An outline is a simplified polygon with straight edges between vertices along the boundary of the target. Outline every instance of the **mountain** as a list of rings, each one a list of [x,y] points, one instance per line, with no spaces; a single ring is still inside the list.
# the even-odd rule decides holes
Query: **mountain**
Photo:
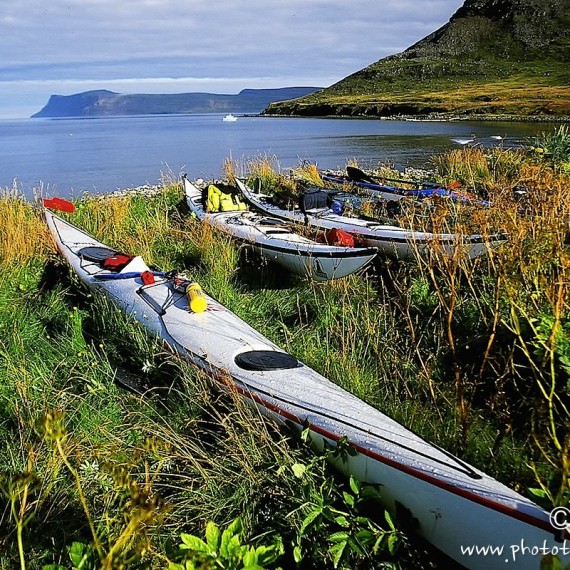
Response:
[[[263,113],[287,115],[341,115],[364,116],[424,115],[463,116],[534,116],[553,117],[570,115],[570,0],[466,0],[445,25],[401,53],[384,58],[324,90],[295,101],[271,104]]]
[[[31,117],[89,117],[119,115],[163,114],[177,114],[218,112],[259,113],[272,102],[298,98],[319,90],[319,87],[290,87],[277,89],[245,89],[237,94],[188,93],[176,94],[121,94],[106,90],[89,91],[68,96],[52,95],[46,105]]]

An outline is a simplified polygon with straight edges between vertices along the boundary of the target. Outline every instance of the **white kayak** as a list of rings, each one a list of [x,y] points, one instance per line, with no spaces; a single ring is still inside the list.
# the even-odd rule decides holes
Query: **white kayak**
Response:
[[[457,248],[462,248],[471,259],[488,253],[489,248],[495,247],[505,241],[505,237],[500,235],[486,237],[478,234],[467,235],[443,233],[439,234],[412,230],[368,220],[335,214],[329,207],[310,210],[304,214],[299,208],[288,210],[273,204],[270,196],[256,192],[240,180],[237,180],[237,185],[247,201],[254,207],[263,213],[288,221],[324,230],[335,227],[343,230],[353,235],[359,244],[377,248],[380,255],[384,255],[403,260],[416,260],[417,256],[430,258],[442,252],[449,255]]]
[[[362,481],[378,485],[386,507],[394,511],[399,507],[406,509],[416,522],[418,532],[436,547],[469,569],[510,568],[538,570],[542,554],[561,552],[562,544],[557,542],[546,511],[511,489],[442,449],[426,441],[289,355],[207,294],[207,310],[195,313],[189,309],[188,298],[166,277],[155,276],[155,283],[144,285],[140,275],[149,269],[140,257],[134,257],[118,274],[103,268],[103,259],[116,253],[71,224],[46,210],[46,219],[60,251],[80,278],[92,289],[108,296],[120,307],[166,343],[182,358],[205,370],[223,388],[230,379],[244,397],[277,422],[301,429],[309,425],[311,439],[320,448],[326,442],[332,445],[344,437],[357,453],[339,461],[338,468]],[[500,555],[482,549],[502,549]]]
[[[186,201],[190,209],[198,219],[205,221],[251,247],[261,256],[278,263],[294,274],[308,276],[316,281],[322,281],[344,277],[361,269],[370,263],[378,252],[372,247],[344,247],[320,243],[299,234],[288,224],[282,220],[254,212],[241,210],[209,213],[205,211],[203,200],[203,191],[192,184],[185,175],[183,179]]]

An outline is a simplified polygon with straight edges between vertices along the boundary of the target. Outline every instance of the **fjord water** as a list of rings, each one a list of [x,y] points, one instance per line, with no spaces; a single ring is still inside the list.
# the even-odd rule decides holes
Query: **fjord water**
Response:
[[[454,122],[314,118],[289,118],[242,116],[235,122],[224,122],[220,114],[166,115],[97,118],[0,120],[0,188],[17,186],[28,198],[39,191],[45,195],[58,195],[62,197],[79,197],[83,192],[106,193],[119,189],[159,183],[163,175],[177,176],[184,171],[192,178],[212,179],[222,176],[224,159],[231,156],[240,165],[263,156],[273,156],[281,170],[296,166],[302,160],[314,161],[321,168],[344,168],[348,159],[357,158],[361,166],[376,166],[380,163],[393,165],[400,169],[407,167],[425,167],[433,155],[459,146],[453,138],[474,138],[475,142],[487,146],[502,144],[506,146],[525,144],[549,127],[543,123]],[[491,137],[507,137],[502,140]]]

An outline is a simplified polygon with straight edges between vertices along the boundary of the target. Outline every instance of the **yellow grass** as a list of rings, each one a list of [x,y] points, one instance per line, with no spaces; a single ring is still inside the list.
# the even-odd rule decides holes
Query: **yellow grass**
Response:
[[[532,115],[548,114],[553,116],[570,115],[570,86],[552,86],[527,83],[524,78],[512,78],[503,82],[499,81],[485,84],[463,84],[455,86],[443,86],[432,91],[426,91],[423,85],[421,90],[399,91],[385,93],[379,92],[356,95],[351,94],[339,95],[324,93],[315,103],[320,104],[339,105],[345,107],[352,105],[367,107],[404,104],[433,109],[446,113],[467,113],[472,112],[491,115],[497,114]]]
[[[301,165],[297,168],[293,169],[293,174],[294,176],[316,186],[324,187],[324,183],[320,175],[320,172],[316,164],[310,163],[306,163]]]
[[[77,218],[81,218],[81,227],[105,243],[121,249],[127,253],[136,252],[144,258],[147,263],[160,265],[159,260],[155,259],[155,244],[157,240],[163,240],[172,235],[172,229],[167,208],[162,205],[156,205],[153,212],[141,212],[144,198],[130,196],[108,197],[103,196],[83,199],[78,205]]]
[[[110,243],[116,242],[119,238],[123,238],[125,233],[125,228],[129,222],[129,212],[131,200],[128,196],[111,198],[103,197],[94,197],[85,199],[82,203],[78,205],[80,214],[84,211],[88,211],[89,215],[85,217],[85,229],[100,239]]]
[[[38,255],[45,255],[55,247],[41,213],[15,191],[0,191],[0,266],[8,267],[26,263]]]

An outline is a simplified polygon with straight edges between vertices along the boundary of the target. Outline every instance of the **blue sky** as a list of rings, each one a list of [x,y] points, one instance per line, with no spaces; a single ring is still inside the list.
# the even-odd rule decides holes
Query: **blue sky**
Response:
[[[123,93],[173,93],[203,91],[219,93],[238,93],[241,89],[295,86],[327,86],[385,56],[399,52],[444,24],[462,4],[464,0],[241,0],[62,0],[0,0],[0,118],[28,117],[44,106],[51,94],[67,95],[94,89],[107,89]]]

